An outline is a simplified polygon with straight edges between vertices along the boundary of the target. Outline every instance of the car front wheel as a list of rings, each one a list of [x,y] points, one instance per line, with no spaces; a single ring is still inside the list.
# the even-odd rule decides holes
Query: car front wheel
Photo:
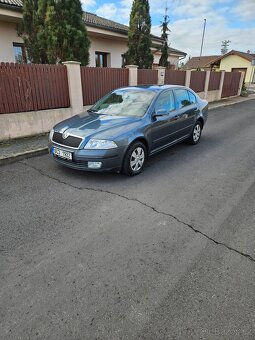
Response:
[[[197,144],[199,141],[201,137],[202,130],[202,126],[201,122],[197,121],[194,126],[191,134],[189,138],[189,143],[193,145]]]
[[[146,158],[147,153],[145,145],[141,142],[135,142],[134,144],[130,146],[125,156],[122,170],[125,175],[133,176],[139,174],[143,169],[145,164]]]

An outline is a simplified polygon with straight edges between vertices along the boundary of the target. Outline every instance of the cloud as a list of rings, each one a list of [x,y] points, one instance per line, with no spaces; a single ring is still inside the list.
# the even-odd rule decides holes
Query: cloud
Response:
[[[248,0],[244,1],[239,1],[239,3],[235,6],[233,11],[241,20],[248,21],[254,21],[255,17],[255,0]]]
[[[115,4],[113,3],[107,3],[103,5],[96,10],[96,14],[105,18],[110,19],[114,19],[116,16],[117,12],[117,8]]]
[[[118,3],[118,7],[115,3],[105,3],[101,6],[97,8],[95,12],[96,14],[105,18],[113,20],[118,22],[124,24],[128,25],[129,21],[130,13],[131,12],[132,0],[123,0]]]
[[[250,29],[248,28],[227,28],[224,21],[220,21],[214,25],[210,25],[206,28],[202,55],[221,55],[221,44],[223,40],[230,40],[229,50],[233,49],[243,51],[251,50],[254,48],[251,41],[250,37],[255,35],[255,28]],[[190,56],[199,56],[200,52],[202,37],[202,32],[203,30],[201,20],[195,19],[179,20],[174,23],[171,28],[172,32],[169,37],[170,46],[187,53]],[[160,33],[160,28],[154,26],[151,31],[158,36]]]
[[[81,0],[82,7],[84,11],[88,11],[87,10],[96,6],[96,1],[94,0]]]
[[[201,0],[192,0],[188,1],[182,0],[173,0],[171,3],[171,13],[169,10],[170,20],[170,26],[171,32],[169,38],[170,46],[183,51],[192,56],[198,56],[200,52],[203,29],[204,17],[207,21],[203,50],[203,55],[214,55],[221,54],[221,44],[223,40],[230,40],[229,50],[233,49],[242,51],[253,50],[254,45],[250,37],[255,36],[255,25],[249,27],[247,23],[241,25],[239,21],[254,19],[255,7],[255,0],[238,1],[228,0],[216,0],[213,2],[209,0],[199,1]],[[153,26],[152,29],[153,34],[161,35],[159,26]]]

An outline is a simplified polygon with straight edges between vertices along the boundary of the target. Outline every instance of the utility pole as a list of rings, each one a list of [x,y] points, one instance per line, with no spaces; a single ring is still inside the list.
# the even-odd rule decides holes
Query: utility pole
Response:
[[[204,41],[205,30],[206,24],[206,19],[204,19],[204,24],[203,31],[202,40],[201,44],[200,57],[202,56],[203,45]]]

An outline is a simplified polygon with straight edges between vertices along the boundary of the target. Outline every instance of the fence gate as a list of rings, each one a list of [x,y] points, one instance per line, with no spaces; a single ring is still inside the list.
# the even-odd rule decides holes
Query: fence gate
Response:
[[[223,98],[237,95],[238,93],[239,86],[241,74],[241,72],[225,72],[225,74],[223,86],[222,95],[221,97]]]

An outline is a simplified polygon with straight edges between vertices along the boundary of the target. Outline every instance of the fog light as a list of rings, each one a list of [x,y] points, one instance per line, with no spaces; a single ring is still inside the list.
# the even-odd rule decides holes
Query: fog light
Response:
[[[102,165],[102,162],[88,162],[88,168],[93,169],[100,169]]]

